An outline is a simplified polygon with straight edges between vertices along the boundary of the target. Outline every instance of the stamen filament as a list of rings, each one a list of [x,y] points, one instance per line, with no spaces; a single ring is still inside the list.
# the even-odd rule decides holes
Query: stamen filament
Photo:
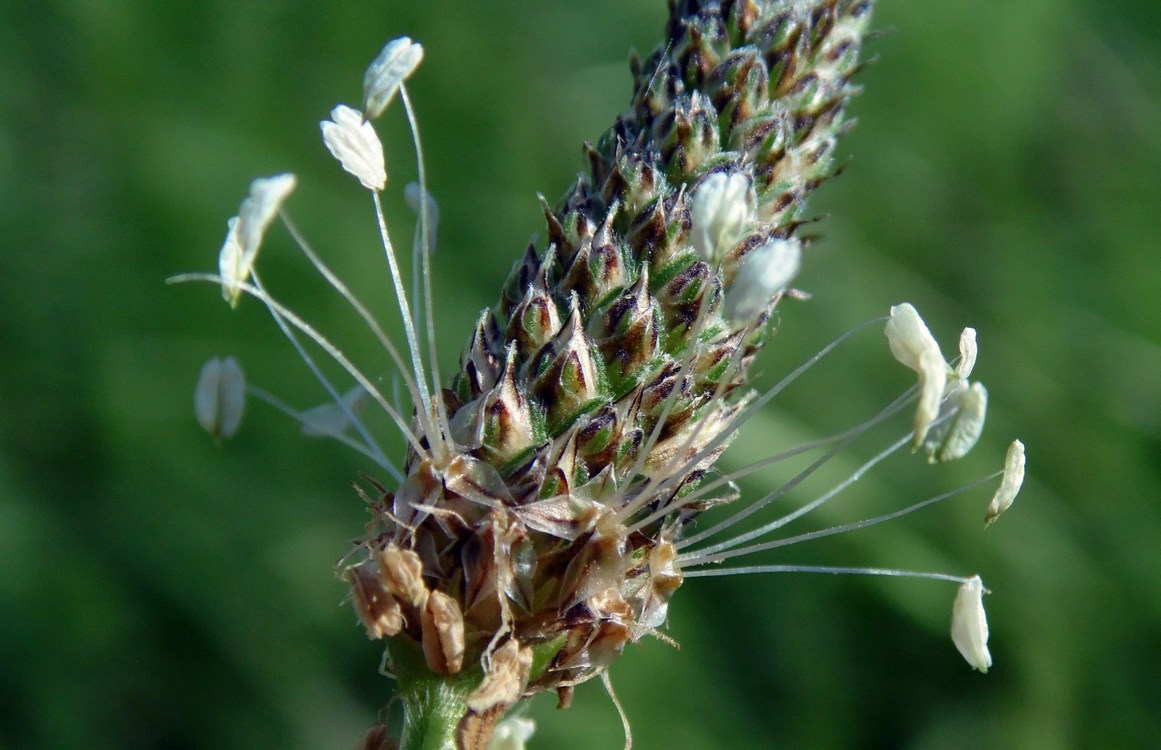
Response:
[[[699,551],[698,554],[706,554],[732,548],[749,540],[761,537],[784,526],[802,516],[820,507],[863,476],[866,472],[898,450],[907,445],[914,433],[909,433],[862,465],[846,479],[819,497],[794,511],[751,531]],[[727,519],[733,524],[736,519]]]
[[[602,683],[615,707],[621,720],[625,737],[625,741],[624,750],[631,750],[632,746],[632,735],[630,723],[628,717],[613,688],[609,674],[607,669],[602,671],[600,676]]]
[[[395,466],[387,459],[376,444],[373,449],[341,432],[327,431],[324,436],[334,439],[373,461],[390,473],[396,481],[402,481],[403,476]],[[246,390],[248,394],[274,408],[304,426],[307,424],[301,413],[269,392],[256,386],[247,385]]]
[[[422,458],[429,458],[428,452],[408,424],[376,387],[332,342],[261,288],[247,283],[237,285],[241,292],[251,295],[265,304],[283,331],[290,339],[308,366],[326,388],[327,382],[295,337],[288,333],[287,323],[304,334],[322,349],[360,385],[365,389],[390,417],[405,438]],[[168,278],[166,283],[183,283],[191,281],[203,281],[220,285],[224,282],[219,275],[207,273],[188,273]],[[332,386],[327,392],[337,403],[343,404],[341,397]],[[353,423],[362,424],[352,414]]]
[[[425,161],[417,118],[406,85],[400,82],[399,94],[405,110],[416,153],[418,178],[420,189],[420,242],[422,249],[422,271],[423,289],[422,302],[426,324],[426,333],[435,399],[435,412],[441,434],[450,435],[450,428],[442,393],[441,381],[436,339],[431,275],[430,218],[428,214],[428,194]]]
[[[429,392],[412,317],[406,294],[403,287],[397,261],[389,235],[380,197],[378,192],[372,192],[377,221],[401,315],[420,399],[416,410],[422,429],[436,458],[441,462],[447,458],[442,433],[438,433],[432,423],[432,400]]]
[[[737,429],[799,377],[851,336],[869,326],[884,321],[884,316],[864,322],[845,332],[829,343],[813,356],[786,376],[731,419],[730,421],[709,444],[685,462],[683,466],[672,474],[671,477],[683,477],[709,455],[735,434]],[[617,512],[616,519],[623,522],[635,512],[661,495],[661,485],[652,493],[639,492],[633,500]]]
[[[709,569],[683,572],[684,578],[712,577],[738,575],[794,572],[841,575],[862,575],[885,576],[913,578],[946,581],[961,584],[965,583],[969,578],[943,573],[894,569],[783,564],[778,564]]]
[[[342,395],[325,376],[293,332],[280,312],[273,304],[273,299],[264,287],[256,270],[251,270],[251,276],[255,288],[263,294],[262,300],[278,326],[331,398],[350,421],[367,446],[383,455],[381,451],[361,420],[356,416]],[[384,454],[383,461],[389,461]]]
[[[896,511],[867,519],[742,548],[711,554],[707,554],[712,548],[678,556],[678,562],[684,566],[696,566],[708,564],[747,554],[773,549],[815,539],[824,538],[865,528],[895,519],[963,493],[992,480],[999,476],[1002,472],[997,472],[950,491],[932,497]]]
[[[321,259],[313,250],[298,229],[283,212],[282,218],[293,238],[312,264],[324,278],[356,312],[369,328],[385,349],[402,376],[414,404],[418,406],[420,402],[415,380],[394,343],[381,327],[369,311],[341,280]],[[396,407],[399,408],[398,398],[395,398]]]
[[[787,482],[743,510],[705,530],[680,541],[676,545],[679,549],[684,548],[716,535],[763,509],[769,504],[795,487],[863,434],[895,413],[914,397],[916,389],[913,387],[907,391],[877,414],[862,425],[853,429],[849,435],[838,442],[834,447]],[[887,455],[900,447],[898,443],[888,449]],[[780,518],[776,523],[787,523]],[[857,472],[860,476],[865,467]]]
[[[740,468],[704,485],[688,495],[682,496],[678,504],[665,504],[651,514],[628,527],[630,532],[640,529],[661,518],[694,502],[719,488],[771,465],[821,447],[844,441],[843,445],[848,444],[885,419],[906,407],[911,400],[912,392],[908,391],[898,398],[870,420],[847,430],[836,434],[808,442]],[[692,543],[696,539],[692,537],[687,542]]]

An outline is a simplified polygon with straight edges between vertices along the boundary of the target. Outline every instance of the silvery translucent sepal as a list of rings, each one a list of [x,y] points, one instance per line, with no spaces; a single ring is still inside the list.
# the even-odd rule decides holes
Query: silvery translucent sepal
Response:
[[[343,405],[332,402],[325,403],[307,410],[300,415],[303,434],[316,437],[339,435],[351,428],[368,401],[370,394],[363,386],[357,385],[342,395]]]
[[[428,245],[433,251],[437,243],[436,239],[440,215],[438,204],[430,192],[423,190],[418,183],[413,182],[407,184],[404,189],[404,198],[408,206],[422,219],[426,213],[428,240]]]

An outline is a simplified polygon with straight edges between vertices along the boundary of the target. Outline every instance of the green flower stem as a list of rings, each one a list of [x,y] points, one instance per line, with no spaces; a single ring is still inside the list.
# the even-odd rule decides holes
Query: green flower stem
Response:
[[[483,678],[482,668],[467,669],[453,676],[437,674],[429,669],[422,649],[414,640],[404,637],[394,637],[387,640],[391,666],[397,678],[399,699],[404,703],[404,725],[399,750],[461,750],[455,740],[461,721],[468,713],[466,698],[470,692],[478,687]],[[565,635],[534,647],[529,680],[535,680],[541,677],[565,643]]]
[[[407,638],[390,638],[388,649],[398,682],[400,698],[404,705],[404,723],[399,750],[457,750],[456,732],[460,722],[468,712],[465,698],[481,681],[482,673],[479,669],[463,671],[453,676],[436,674],[428,669],[422,650]]]

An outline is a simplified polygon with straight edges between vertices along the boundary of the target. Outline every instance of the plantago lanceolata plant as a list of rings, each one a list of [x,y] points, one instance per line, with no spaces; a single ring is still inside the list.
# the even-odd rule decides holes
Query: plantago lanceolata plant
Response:
[[[990,666],[980,578],[884,569],[728,564],[751,553],[874,525],[971,488],[963,487],[883,516],[796,536],[778,536],[782,526],[827,502],[886,457],[910,445],[937,462],[959,458],[975,444],[984,422],[987,391],[968,380],[976,354],[975,331],[965,328],[956,362],[949,364],[913,306],[904,304],[840,337],[764,393],[748,388],[747,372],[774,329],[781,301],[806,296],[791,286],[810,244],[797,233],[811,192],[834,173],[835,143],[851,122],[844,117],[870,16],[870,0],[671,0],[664,42],[647,60],[634,60],[632,105],[587,151],[587,171],[554,206],[542,200],[548,236],[519,257],[494,306],[481,314],[450,379],[438,372],[430,272],[439,210],[426,185],[417,124],[405,82],[421,64],[423,48],[405,37],[389,43],[365,74],[362,112],[340,104],[321,125],[325,146],[372,196],[390,281],[406,337],[397,344],[288,221],[283,206],[296,184],[291,174],[257,180],[229,226],[218,273],[184,276],[218,283],[232,306],[245,294],[261,302],[326,390],[329,404],[300,412],[244,382],[234,360],[208,364],[198,385],[198,419],[213,434],[226,437],[239,425],[243,390],[296,417],[308,434],[335,437],[358,451],[387,476],[367,482],[362,493],[372,516],[365,535],[338,567],[367,636],[386,641],[385,669],[396,678],[404,710],[403,748],[521,747],[532,730],[527,719],[499,720],[531,694],[554,690],[566,706],[576,685],[606,674],[627,644],[661,632],[672,595],[690,577],[790,571],[910,576],[958,582],[951,635],[966,660],[982,672]],[[746,420],[847,337],[883,321],[891,353],[918,374],[918,383],[870,419],[837,434],[723,475],[714,465]],[[266,230],[280,215],[309,261],[358,314],[381,344],[412,405],[406,408],[380,385],[383,364],[359,365],[264,286],[254,266]],[[410,291],[380,201],[390,184],[374,121],[397,100],[409,121],[419,162],[419,182],[404,191],[418,216]],[[784,497],[857,438],[900,412],[913,409],[914,425],[835,488],[741,534],[730,530]],[[781,460],[808,453],[818,456],[799,475],[760,498],[741,499],[734,481]],[[1010,504],[1023,475],[1023,446],[1016,442],[987,515],[989,523]],[[384,454],[369,425],[376,416],[390,420],[408,444],[401,462]],[[332,382],[312,358],[320,349],[350,376],[347,386]],[[729,503],[734,511],[713,525],[698,523],[704,510]],[[384,727],[369,734],[367,746],[391,746]]]

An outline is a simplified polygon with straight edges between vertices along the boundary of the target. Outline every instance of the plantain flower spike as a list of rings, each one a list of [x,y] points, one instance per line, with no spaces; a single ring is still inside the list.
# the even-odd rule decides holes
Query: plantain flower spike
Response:
[[[306,257],[384,345],[391,371],[367,370],[250,276],[257,243],[294,182],[290,178],[259,192],[231,226],[222,274],[186,275],[258,297],[326,391],[332,403],[301,412],[254,388],[249,391],[302,423],[304,432],[340,440],[374,462],[388,478],[367,480],[359,490],[371,515],[365,534],[337,566],[362,631],[385,645],[385,668],[396,677],[404,715],[402,749],[474,750],[523,748],[533,725],[503,716],[530,696],[552,691],[566,707],[576,686],[599,677],[613,694],[607,672],[627,646],[660,633],[676,592],[692,577],[787,571],[904,575],[961,582],[952,629],[956,646],[981,672],[989,666],[979,578],[900,571],[771,565],[722,566],[726,560],[879,523],[957,493],[947,493],[893,513],[795,537],[772,538],[782,526],[835,497],[881,460],[911,443],[939,461],[959,458],[977,442],[983,425],[988,393],[968,380],[976,355],[974,329],[961,335],[958,369],[950,365],[913,305],[893,306],[884,328],[893,356],[918,374],[918,407],[907,433],[839,484],[787,514],[727,536],[725,532],[789,493],[841,448],[909,407],[910,391],[864,424],[725,475],[715,465],[747,419],[853,330],[766,392],[749,387],[750,368],[780,321],[782,301],[806,296],[790,289],[804,261],[802,226],[812,191],[834,174],[836,140],[852,125],[846,114],[872,4],[869,0],[672,0],[662,43],[645,61],[634,60],[631,104],[586,151],[586,170],[554,205],[542,200],[546,232],[517,259],[494,304],[480,314],[450,378],[438,370],[431,265],[439,210],[428,191],[416,121],[404,82],[417,71],[424,49],[406,37],[389,42],[364,75],[363,113],[340,104],[321,125],[324,146],[372,195],[404,338],[400,346],[292,226],[291,233]],[[419,182],[399,192],[418,213],[409,295],[381,203],[387,177],[383,146],[371,124],[397,95],[414,134]],[[759,499],[741,502],[734,480],[809,449],[827,452],[801,475]],[[241,415],[228,411],[221,362],[207,378],[198,418],[213,434],[229,434]],[[389,422],[408,446],[399,462],[378,445],[376,419]],[[316,364],[303,339],[325,352],[355,385],[343,387]],[[1000,513],[1018,484],[1013,467],[992,505]],[[717,524],[701,520],[703,511],[736,502]],[[368,734],[367,747],[387,743],[381,725]]]

